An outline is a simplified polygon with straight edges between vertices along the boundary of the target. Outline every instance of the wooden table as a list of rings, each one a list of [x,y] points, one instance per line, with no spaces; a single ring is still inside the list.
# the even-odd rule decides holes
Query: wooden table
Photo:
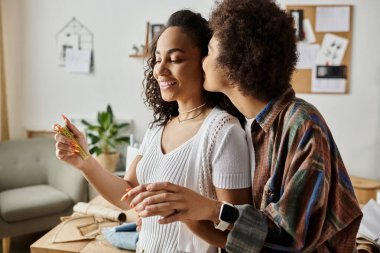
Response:
[[[57,230],[58,232],[63,224],[62,222],[30,246],[31,253],[89,253],[129,253],[134,251],[122,250],[117,248],[107,243],[102,235],[97,236],[96,239],[90,240],[73,242],[57,243],[53,243],[52,240]],[[112,205],[99,196],[90,202],[93,203],[100,204],[106,206]],[[126,211],[128,221],[136,220],[136,215],[134,211],[130,210],[131,211]]]

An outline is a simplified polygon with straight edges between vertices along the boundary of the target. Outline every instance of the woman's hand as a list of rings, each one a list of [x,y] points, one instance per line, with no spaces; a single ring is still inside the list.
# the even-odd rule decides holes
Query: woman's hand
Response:
[[[62,160],[75,167],[81,169],[86,161],[81,158],[78,148],[77,144],[63,135],[57,130],[56,123],[53,127],[53,130],[57,133],[55,134],[56,146],[56,157],[60,160]],[[86,139],[83,133],[81,133],[63,114],[62,116],[65,123],[69,130],[73,133],[75,138],[81,147],[88,153],[88,147]]]
[[[218,201],[207,198],[187,188],[167,182],[160,183],[154,183],[147,186],[142,189],[137,187],[129,191],[128,195],[131,200],[131,205],[136,206],[140,217],[145,217],[157,215],[164,216],[159,221],[160,224],[166,224],[177,221],[194,220],[210,220],[216,223],[218,222],[219,211],[222,203]]]
[[[145,198],[156,195],[160,193],[164,193],[167,191],[147,191],[146,187],[148,186],[147,184],[143,184],[134,188],[130,188],[126,189],[126,194],[122,196],[121,201],[123,201],[127,199],[130,200],[130,208],[134,208],[134,209],[138,214],[139,220],[141,220],[140,216],[141,217],[147,217],[152,216],[145,211],[145,204],[143,201]],[[175,210],[166,210],[168,211],[157,212],[153,215],[157,215],[162,217],[166,217],[171,215],[174,214]],[[132,204],[132,200],[131,195],[135,196],[134,197],[134,201]],[[129,193],[131,190],[132,194]]]

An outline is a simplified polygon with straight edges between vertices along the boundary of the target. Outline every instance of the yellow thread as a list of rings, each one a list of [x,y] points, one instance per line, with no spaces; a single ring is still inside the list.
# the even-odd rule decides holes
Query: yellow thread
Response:
[[[63,135],[73,141],[77,144],[79,152],[79,154],[83,160],[86,160],[89,156],[87,152],[80,146],[78,142],[75,138],[73,133],[66,127],[68,126],[60,127],[59,125],[60,133]]]

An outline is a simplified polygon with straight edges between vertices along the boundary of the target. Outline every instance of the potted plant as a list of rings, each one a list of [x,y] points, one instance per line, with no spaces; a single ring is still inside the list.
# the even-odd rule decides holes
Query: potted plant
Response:
[[[129,144],[130,139],[130,135],[125,135],[121,136],[121,129],[127,129],[131,124],[127,122],[123,123],[115,123],[113,112],[110,105],[107,105],[106,111],[99,111],[97,117],[97,123],[92,124],[85,120],[80,120],[86,127],[85,131],[88,138],[89,144],[89,152],[96,155],[96,158],[102,166],[113,172],[117,169],[116,168],[120,153],[117,151],[117,147],[123,144]]]

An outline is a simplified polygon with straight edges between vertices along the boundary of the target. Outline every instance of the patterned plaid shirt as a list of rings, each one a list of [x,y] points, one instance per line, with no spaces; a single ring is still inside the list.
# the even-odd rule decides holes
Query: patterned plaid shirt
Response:
[[[267,106],[257,115],[256,119],[252,124],[251,130],[256,162],[253,183],[253,207],[249,205],[238,206],[240,215],[228,237],[226,246],[229,252],[335,252],[347,253],[356,252],[355,240],[362,216],[359,206],[355,197],[352,185],[338,150],[331,134],[323,118],[315,107],[301,99],[295,97],[293,89],[289,88],[285,94],[269,102]]]

